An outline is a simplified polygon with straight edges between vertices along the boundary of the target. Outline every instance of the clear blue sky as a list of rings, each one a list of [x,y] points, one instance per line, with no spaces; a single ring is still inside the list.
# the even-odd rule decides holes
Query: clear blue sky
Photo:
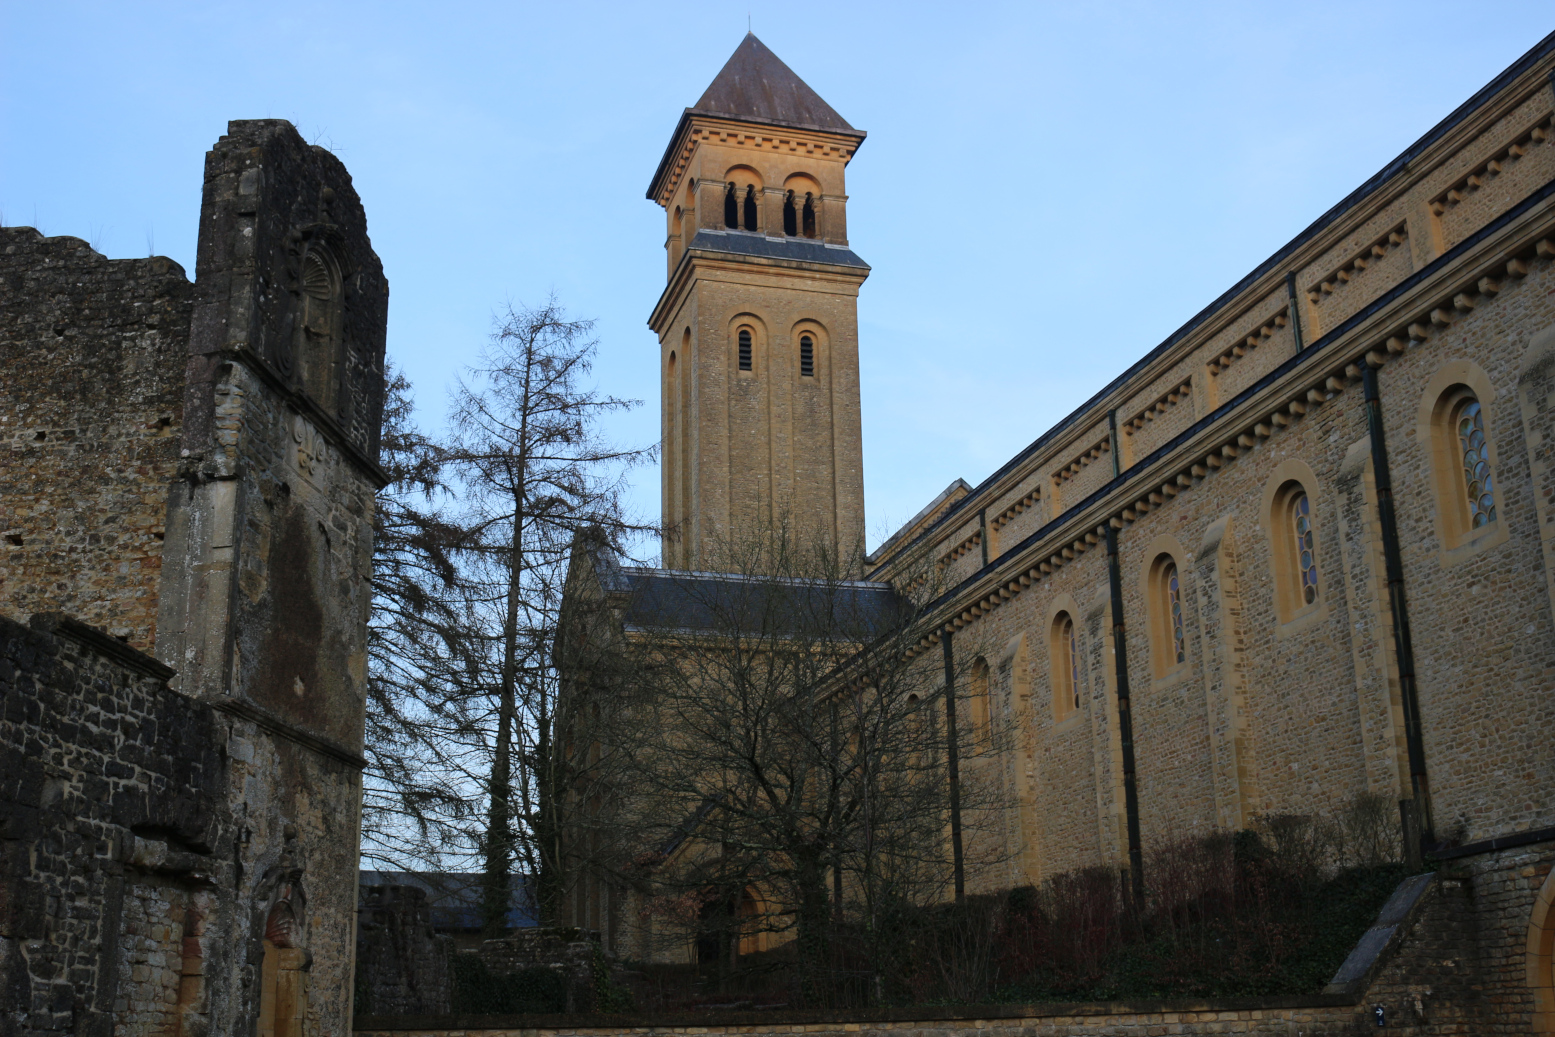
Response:
[[[231,118],[282,117],[341,156],[353,174],[392,287],[388,349],[414,380],[425,421],[438,424],[451,375],[474,355],[504,301],[539,301],[553,289],[574,314],[599,319],[602,387],[648,404],[613,427],[618,439],[643,443],[657,438],[657,346],[644,322],[664,283],[663,214],[642,196],[680,111],[694,102],[742,37],[749,12],[756,34],[869,138],[849,169],[851,245],[874,267],[860,300],[866,498],[871,546],[959,475],[975,484],[1309,223],[1555,27],[1549,1],[1261,4],[853,4],[342,3],[263,4],[0,0],[0,220],[86,238],[111,257],[168,254],[192,272],[203,156]],[[658,515],[657,471],[638,479],[637,509]]]

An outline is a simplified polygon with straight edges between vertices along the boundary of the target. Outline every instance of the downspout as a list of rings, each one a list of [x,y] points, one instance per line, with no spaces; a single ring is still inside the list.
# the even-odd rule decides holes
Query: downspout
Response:
[[[979,537],[981,549],[981,556],[982,568],[989,564],[990,558],[988,528],[986,508],[982,508],[978,513],[979,527]]]
[[[1131,889],[1136,909],[1143,906],[1142,854],[1126,648],[1121,575],[1117,531],[1110,523],[1105,526],[1111,605],[1115,681],[1122,764]]]
[[[954,660],[952,642],[952,630],[947,628],[941,637],[945,680],[945,698],[947,714],[947,769],[949,788],[949,802],[955,902],[960,905],[965,900],[965,878],[960,806],[959,763],[955,693]]]
[[[1296,353],[1300,353],[1304,347],[1302,330],[1300,318],[1300,307],[1294,272],[1288,272],[1286,276],[1286,285],[1289,302],[1288,306],[1293,334]]]
[[[1108,410],[1109,436],[1109,452],[1111,456],[1111,465],[1113,478],[1117,478],[1121,473],[1121,446],[1119,442],[1117,422],[1117,412],[1115,408]]]
[[[1395,661],[1398,673],[1409,768],[1411,797],[1400,801],[1406,857],[1411,866],[1419,865],[1423,850],[1435,843],[1428,777],[1426,769],[1415,666],[1390,472],[1376,369],[1363,362],[1362,375],[1371,452],[1391,616]]]

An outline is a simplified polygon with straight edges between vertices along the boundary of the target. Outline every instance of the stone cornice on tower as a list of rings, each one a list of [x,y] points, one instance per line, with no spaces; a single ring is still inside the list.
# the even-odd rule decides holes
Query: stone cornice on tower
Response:
[[[657,334],[663,334],[683,298],[697,278],[716,277],[720,270],[732,273],[745,266],[771,272],[774,268],[805,272],[808,291],[824,291],[823,285],[831,281],[840,293],[855,295],[871,268],[849,248],[810,241],[771,237],[751,232],[701,230],[682,257],[649,317],[648,324]],[[823,251],[834,258],[817,258],[812,254]]]
[[[731,119],[686,109],[667,148],[646,194],[647,199],[666,207],[679,185],[698,142],[714,142],[773,151],[783,151],[824,156],[848,163],[864,140],[863,131],[847,134],[767,123],[754,119]]]

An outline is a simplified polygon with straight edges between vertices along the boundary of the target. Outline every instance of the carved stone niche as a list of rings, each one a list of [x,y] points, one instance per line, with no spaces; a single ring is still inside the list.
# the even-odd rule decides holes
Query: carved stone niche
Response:
[[[296,386],[308,395],[324,412],[341,421],[348,397],[340,388],[346,364],[345,334],[345,292],[346,274],[324,226],[294,229],[289,235],[288,278],[295,302],[288,353],[281,365]]]

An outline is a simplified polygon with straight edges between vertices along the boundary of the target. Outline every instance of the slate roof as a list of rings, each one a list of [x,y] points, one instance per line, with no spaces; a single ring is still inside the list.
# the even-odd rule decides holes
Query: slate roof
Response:
[[[758,233],[734,230],[723,231],[703,229],[697,232],[688,248],[811,263],[853,267],[864,270],[870,269],[869,265],[848,248],[803,238],[777,238]]]
[[[864,131],[855,129],[753,34],[748,33],[693,108],[685,109],[658,165],[645,197],[654,201],[657,187],[670,169],[682,134],[692,117],[699,115],[846,135],[861,143],[867,135]]]
[[[737,119],[851,134],[859,133],[754,35],[748,33],[691,111]]]
[[[869,640],[886,632],[906,615],[908,607],[888,583],[784,579],[727,574],[624,567],[614,571],[615,587],[626,592],[623,624],[630,630],[704,631],[717,634],[760,633]]]

